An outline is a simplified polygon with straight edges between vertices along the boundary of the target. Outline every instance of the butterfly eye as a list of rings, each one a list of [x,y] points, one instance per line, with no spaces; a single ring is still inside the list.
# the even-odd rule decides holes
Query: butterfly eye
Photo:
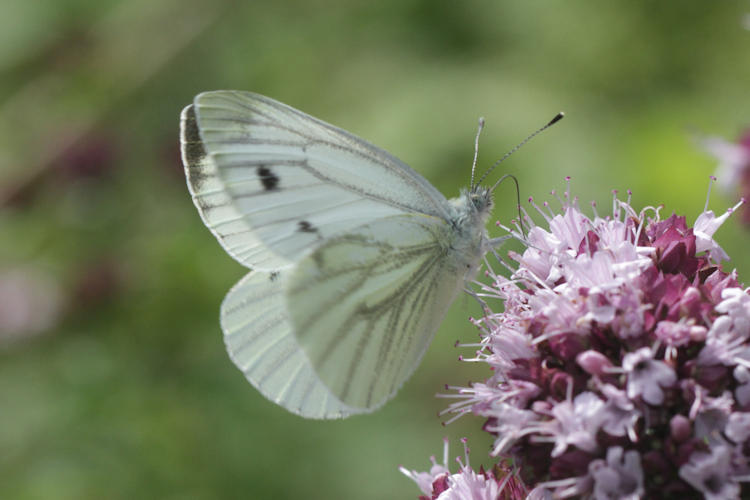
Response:
[[[479,191],[474,191],[470,193],[469,197],[473,206],[477,211],[482,212],[487,210],[492,207],[492,201],[490,193],[487,189],[479,188]]]

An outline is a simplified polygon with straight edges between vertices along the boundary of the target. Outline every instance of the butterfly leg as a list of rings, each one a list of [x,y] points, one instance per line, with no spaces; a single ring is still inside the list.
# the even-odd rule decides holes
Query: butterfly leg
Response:
[[[465,293],[466,293],[476,300],[482,309],[485,314],[489,313],[491,310],[488,305],[486,301],[481,298],[479,294],[472,289],[467,286],[464,289]]]
[[[506,236],[494,238],[489,239],[489,245],[492,249],[496,249],[497,248],[503,243],[514,236],[510,235],[506,235]]]

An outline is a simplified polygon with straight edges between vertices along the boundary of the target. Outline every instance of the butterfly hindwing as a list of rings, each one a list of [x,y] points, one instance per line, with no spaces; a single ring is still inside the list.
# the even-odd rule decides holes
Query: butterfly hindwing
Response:
[[[286,273],[267,273],[252,270],[229,291],[221,306],[221,324],[227,349],[231,358],[245,376],[265,397],[295,413],[308,418],[336,418],[343,417],[363,411],[344,404],[332,394],[328,387],[321,382],[305,353],[299,345],[293,331],[286,302],[283,295],[283,281]]]
[[[290,270],[277,273],[251,272],[232,289],[222,304],[221,323],[230,356],[249,381],[268,398],[293,412],[309,418],[335,418],[372,411],[390,399],[416,368],[462,282],[454,254],[444,251],[450,240],[449,228],[441,219],[427,216],[405,215],[378,220],[355,231],[330,239]]]
[[[284,283],[286,299],[294,335],[320,379],[337,399],[346,405],[371,411],[390,399],[416,368],[451,303],[464,280],[454,253],[448,252],[452,236],[446,223],[440,218],[417,215],[403,215],[378,220],[345,234],[329,239],[312,254],[298,264]]]
[[[448,219],[446,199],[415,171],[388,153],[348,133],[271,99],[251,93],[231,91],[201,93],[183,112],[182,125],[183,154],[190,191],[204,221],[231,255],[242,263],[255,269],[276,270],[289,266],[333,235],[345,232],[379,218],[414,212]]]

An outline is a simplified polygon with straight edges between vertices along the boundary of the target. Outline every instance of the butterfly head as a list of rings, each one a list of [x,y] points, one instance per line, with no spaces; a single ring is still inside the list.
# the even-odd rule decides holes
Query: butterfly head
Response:
[[[493,206],[492,190],[490,188],[483,186],[474,186],[468,191],[467,196],[472,206],[478,214],[488,214],[491,210]]]
[[[537,135],[559,121],[564,117],[564,113],[560,112],[551,120],[545,125],[531,134],[509,151],[484,172],[475,184],[475,176],[478,154],[479,138],[485,123],[484,118],[479,118],[479,124],[475,140],[474,157],[471,172],[471,177],[470,188],[467,194],[471,203],[478,213],[484,214],[488,214],[492,207],[492,193],[505,179],[509,178],[514,181],[516,189],[518,204],[520,208],[520,193],[517,178],[510,174],[505,174],[489,188],[481,185],[490,173],[501,163],[530,140]],[[519,207],[519,217],[521,216]]]
[[[455,210],[453,218],[453,224],[457,227],[472,233],[478,228],[483,227],[493,206],[492,190],[483,186],[474,186],[469,189],[462,189],[459,197],[450,200]]]

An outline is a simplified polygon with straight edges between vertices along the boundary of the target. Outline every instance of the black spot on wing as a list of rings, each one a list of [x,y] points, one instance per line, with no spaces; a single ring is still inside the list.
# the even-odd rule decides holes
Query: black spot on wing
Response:
[[[317,228],[312,225],[309,221],[303,221],[305,220],[298,222],[299,232],[313,233],[317,232]]]
[[[277,280],[280,274],[278,271],[274,271],[269,274],[269,281],[273,282]]]
[[[182,145],[184,161],[187,167],[194,168],[200,166],[207,154],[199,133],[194,107],[192,105],[186,108],[184,119],[182,125]]]
[[[269,167],[261,165],[257,167],[257,174],[265,190],[270,191],[275,189],[278,187],[279,179],[276,175]]]

